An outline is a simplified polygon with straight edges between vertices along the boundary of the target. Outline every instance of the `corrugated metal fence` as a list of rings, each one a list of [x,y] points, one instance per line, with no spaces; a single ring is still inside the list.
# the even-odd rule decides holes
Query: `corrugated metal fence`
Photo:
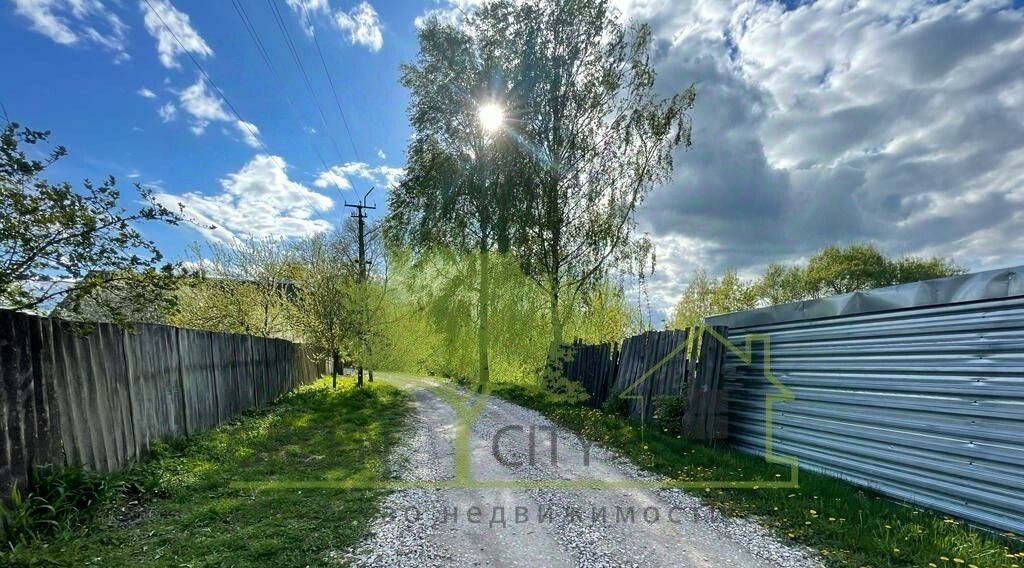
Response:
[[[184,329],[158,325],[138,325],[134,332],[126,332],[110,324],[96,324],[93,332],[82,336],[71,322],[0,310],[0,480],[0,495],[7,495],[11,483],[23,484],[33,466],[57,463],[76,463],[97,471],[117,471],[145,454],[151,441],[186,435],[221,424],[245,410],[265,405],[286,391],[319,378],[323,367],[308,357],[304,347],[284,340]]]
[[[770,372],[793,392],[795,400],[774,403],[771,434],[775,453],[797,457],[801,468],[821,472],[915,503],[1003,530],[1024,534],[1024,299],[1020,268],[909,285],[711,318],[710,323],[729,325],[728,339],[741,348],[748,337],[763,334],[769,338]],[[754,341],[753,357],[749,364],[730,351],[724,365],[731,443],[746,452],[765,453],[765,396],[778,390],[767,381],[764,342]]]

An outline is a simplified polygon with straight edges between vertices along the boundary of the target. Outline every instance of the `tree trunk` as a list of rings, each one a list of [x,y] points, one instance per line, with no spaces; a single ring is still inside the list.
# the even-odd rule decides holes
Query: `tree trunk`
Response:
[[[339,352],[336,350],[332,350],[332,388],[335,389],[337,388],[337,379],[339,360]]]
[[[482,244],[480,255],[479,265],[480,271],[480,282],[478,299],[479,303],[478,326],[479,385],[486,385],[489,381],[489,299],[490,289],[489,252]]]
[[[357,387],[363,387],[363,368],[360,364],[357,369]]]
[[[549,347],[548,359],[543,378],[549,381],[557,380],[561,374],[562,364],[563,323],[560,314],[559,305],[560,301],[558,289],[556,287],[551,293],[549,299],[550,318],[551,328],[551,343]]]

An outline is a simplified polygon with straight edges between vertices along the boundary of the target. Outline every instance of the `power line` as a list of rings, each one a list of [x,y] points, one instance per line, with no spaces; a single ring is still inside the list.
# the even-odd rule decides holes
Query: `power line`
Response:
[[[268,155],[272,155],[270,151],[258,135],[253,129],[251,123],[242,119],[234,106],[226,96],[223,91],[219,88],[193,54],[184,45],[177,35],[166,22],[158,10],[157,11],[149,0],[144,0],[149,9],[157,16],[163,26],[174,39],[182,50],[197,68],[208,83],[217,93],[221,99],[225,102],[240,125],[246,129],[253,138]]]
[[[325,134],[329,137],[336,152],[339,158],[340,162],[344,163],[345,161],[335,138],[331,133],[326,116],[312,86],[311,82],[293,41],[287,29],[284,19],[273,0],[266,0],[272,11],[277,26],[285,40],[286,46],[291,54],[294,62],[298,68],[303,78],[303,80],[317,109],[325,130]]]
[[[312,32],[313,41],[329,83],[337,108],[341,117],[355,157],[357,161],[362,162],[357,149],[346,117],[344,112],[330,71],[319,44],[315,27],[314,22],[304,4],[300,3],[300,7],[303,12]]]
[[[244,8],[244,4],[236,0],[232,0],[236,13],[242,21],[244,27],[254,42],[261,57],[273,76],[286,100],[291,111],[295,117],[304,133],[308,134],[307,127],[303,121],[295,103],[288,91],[282,78],[273,64],[265,45],[259,36],[253,23]],[[330,169],[318,147],[312,138],[307,138],[316,155],[326,172]]]
[[[277,158],[283,170],[287,165],[282,158],[273,155],[266,145],[253,129],[251,124],[243,119],[226,95],[212,79],[205,69],[190,51],[184,45],[178,36],[170,27],[159,12],[155,9],[150,0],[143,0],[152,12],[157,16],[164,28],[175,40],[179,46],[200,72],[204,78],[228,107],[240,125],[248,131],[254,139],[269,157]],[[310,208],[311,212],[317,210],[316,206],[308,196],[302,194],[302,198]]]

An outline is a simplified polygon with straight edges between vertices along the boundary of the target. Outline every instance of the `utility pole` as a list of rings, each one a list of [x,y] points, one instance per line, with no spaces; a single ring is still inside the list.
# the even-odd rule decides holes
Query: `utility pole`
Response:
[[[352,216],[358,220],[358,259],[359,267],[358,280],[361,287],[361,301],[363,309],[363,327],[361,331],[364,352],[368,351],[368,343],[367,338],[369,322],[368,300],[366,296],[366,285],[368,278],[365,244],[365,220],[367,216],[364,210],[373,210],[377,207],[366,205],[366,199],[375,188],[371,187],[359,202],[354,204],[346,202],[345,207],[354,209]],[[357,369],[357,386],[362,387],[364,370],[360,359]],[[369,381],[373,383],[373,370],[369,369]]]

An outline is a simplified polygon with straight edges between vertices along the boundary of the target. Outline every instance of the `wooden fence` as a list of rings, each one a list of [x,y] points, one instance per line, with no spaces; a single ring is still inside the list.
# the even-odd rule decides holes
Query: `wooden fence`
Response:
[[[110,324],[95,324],[92,332],[83,336],[73,322],[0,310],[0,470],[0,495],[7,495],[12,484],[24,484],[33,466],[52,464],[79,464],[94,471],[116,471],[145,455],[152,441],[187,435],[219,425],[244,411],[264,406],[281,394],[320,377],[323,365],[313,361],[303,346],[283,340],[142,324],[130,333]]]
[[[565,348],[567,353],[563,371],[566,377],[581,384],[590,396],[588,404],[599,408],[613,395],[627,398],[629,418],[647,422],[653,411],[653,397],[664,395],[682,396],[687,402],[687,412],[682,424],[689,437],[697,439],[723,439],[727,434],[724,407],[725,402],[719,384],[724,347],[709,329],[695,328],[686,330],[651,331],[625,339],[620,347],[613,343],[587,345],[578,340]],[[724,337],[726,328],[714,328],[720,337]],[[696,329],[703,329],[703,333],[697,334]]]

